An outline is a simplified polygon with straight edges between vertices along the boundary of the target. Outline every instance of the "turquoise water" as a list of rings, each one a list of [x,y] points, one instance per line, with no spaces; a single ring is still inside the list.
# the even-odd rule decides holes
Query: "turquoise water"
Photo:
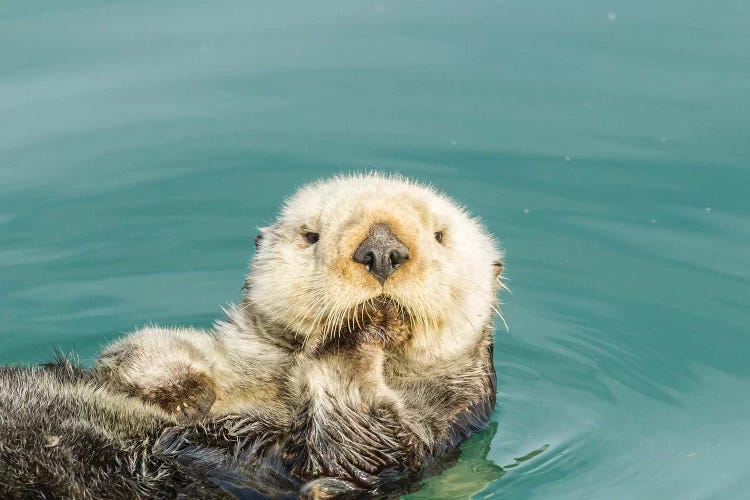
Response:
[[[499,402],[490,428],[466,443],[460,464],[428,482],[413,498],[742,499],[750,487],[750,195],[750,2],[743,0],[425,2],[320,2],[176,1],[0,1],[0,363],[47,360],[54,346],[75,350],[89,363],[104,342],[145,323],[209,325],[225,302],[238,300],[256,228],[271,220],[282,198],[304,182],[334,173],[373,168],[400,172],[442,187],[479,214],[507,248],[507,273],[513,293],[502,296],[510,331],[496,331]]]

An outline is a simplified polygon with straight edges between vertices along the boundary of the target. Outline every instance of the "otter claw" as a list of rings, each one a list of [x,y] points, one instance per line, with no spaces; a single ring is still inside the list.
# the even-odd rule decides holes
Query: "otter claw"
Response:
[[[190,374],[177,381],[152,392],[144,398],[148,401],[157,404],[170,413],[191,420],[199,419],[208,414],[216,398],[210,379],[206,376],[201,374]]]

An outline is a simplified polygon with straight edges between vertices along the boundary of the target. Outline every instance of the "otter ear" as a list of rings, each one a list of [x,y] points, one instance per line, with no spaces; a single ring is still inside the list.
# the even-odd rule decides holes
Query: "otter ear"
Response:
[[[493,263],[494,272],[495,274],[495,278],[499,277],[502,272],[504,268],[503,262],[498,260]]]

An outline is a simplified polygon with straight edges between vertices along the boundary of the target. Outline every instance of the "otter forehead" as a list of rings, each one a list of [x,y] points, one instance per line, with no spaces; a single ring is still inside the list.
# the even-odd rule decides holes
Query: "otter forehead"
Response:
[[[370,218],[379,214],[386,218],[397,216],[399,220],[410,219],[423,225],[440,225],[442,220],[458,217],[468,217],[460,207],[447,197],[430,188],[399,177],[388,177],[377,174],[339,177],[309,185],[301,189],[286,202],[278,219],[283,225],[306,226],[312,230],[327,224],[341,222],[341,219],[352,219],[358,216]]]

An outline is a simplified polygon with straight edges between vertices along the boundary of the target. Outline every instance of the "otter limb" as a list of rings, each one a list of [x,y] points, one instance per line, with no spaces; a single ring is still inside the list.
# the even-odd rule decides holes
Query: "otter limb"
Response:
[[[216,389],[215,384],[205,365],[196,359],[197,353],[190,357],[190,346],[161,330],[158,335],[153,332],[151,337],[133,336],[112,344],[102,354],[96,365],[97,378],[110,388],[138,397],[144,401],[157,405],[167,412],[187,421],[200,419],[208,414],[216,399]],[[169,349],[170,357],[160,359],[163,349]],[[134,342],[142,337],[144,342]]]
[[[303,497],[320,498],[353,494],[358,491],[367,490],[372,491],[378,487],[379,475],[387,468],[402,468],[405,464],[415,470],[421,465],[414,460],[423,445],[413,432],[403,424],[401,398],[387,384],[384,371],[385,350],[391,342],[398,342],[401,336],[398,328],[392,329],[381,323],[375,322],[360,330],[350,331],[333,341],[327,342],[317,351],[299,358],[294,379],[298,381],[293,399],[299,402],[285,449],[284,457],[296,478],[311,480],[302,491]]]

